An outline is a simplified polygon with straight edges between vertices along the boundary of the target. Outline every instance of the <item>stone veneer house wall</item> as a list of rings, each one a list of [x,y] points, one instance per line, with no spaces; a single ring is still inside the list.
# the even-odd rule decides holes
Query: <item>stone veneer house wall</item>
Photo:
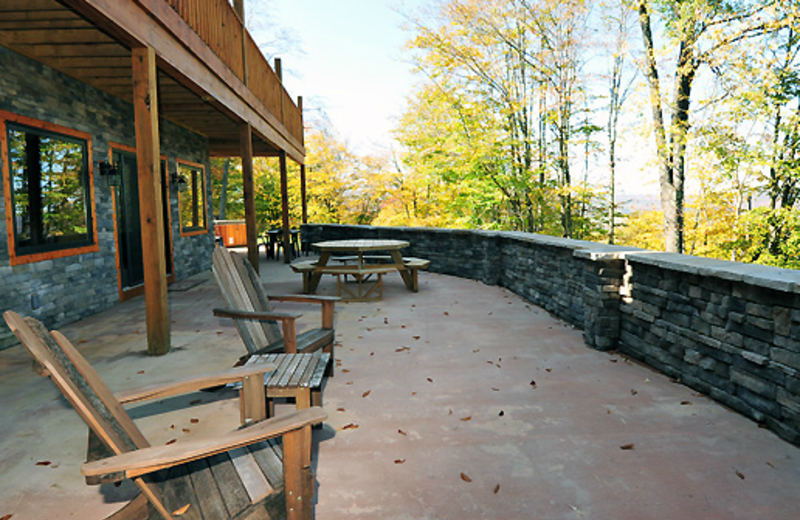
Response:
[[[800,444],[800,271],[634,249],[525,233],[329,225],[304,225],[302,231],[306,244],[326,240],[361,238],[387,238],[407,240],[411,246],[403,251],[404,255],[428,258],[433,272],[474,279],[490,285],[503,286],[583,331],[587,345],[600,350],[616,350],[644,363],[755,420],[792,443]]]
[[[136,145],[133,106],[121,100],[0,46],[0,129],[4,150],[0,160],[1,179],[0,188],[0,309],[9,309],[38,318],[52,328],[98,312],[120,301],[122,294],[117,254],[116,211],[112,191],[100,174],[98,163],[109,159],[109,150],[114,146],[132,150]],[[10,250],[14,235],[7,224],[13,221],[8,205],[9,173],[6,125],[8,118],[16,115],[25,126],[55,129],[61,128],[86,134],[89,142],[89,166],[94,194],[91,215],[97,233],[92,238],[94,250],[50,258],[28,261],[21,255],[13,263]],[[162,119],[160,123],[161,155],[166,158],[167,179],[175,172],[179,161],[194,166],[205,175],[205,226],[190,233],[183,232],[178,211],[178,191],[173,185],[168,189],[171,244],[175,279],[179,280],[210,268],[210,256],[213,246],[213,235],[210,228],[209,163],[208,143],[204,137]],[[0,348],[14,343],[10,332],[4,326],[0,332]]]

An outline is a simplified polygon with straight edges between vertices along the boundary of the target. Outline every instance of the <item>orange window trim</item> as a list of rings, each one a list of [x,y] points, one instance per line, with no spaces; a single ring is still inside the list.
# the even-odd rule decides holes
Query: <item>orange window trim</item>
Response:
[[[176,173],[180,176],[180,169],[181,165],[200,169],[202,171],[203,179],[202,185],[203,191],[203,205],[202,209],[204,217],[205,227],[184,231],[184,226],[182,220],[179,224],[181,237],[188,237],[202,235],[208,233],[209,229],[209,226],[207,210],[207,188],[206,169],[204,165],[180,159],[176,159]],[[180,200],[183,195],[178,191],[178,206],[179,220],[180,218]]]
[[[93,165],[93,151],[91,134],[73,129],[0,110],[0,155],[2,159],[3,179],[5,183],[4,195],[6,210],[6,223],[10,265],[15,266],[99,251]],[[11,176],[8,151],[7,132],[7,126],[8,122],[21,124],[31,127],[85,140],[87,144],[87,162],[88,168],[90,204],[92,219],[92,236],[93,244],[86,246],[17,256],[14,238],[13,211],[11,192]]]

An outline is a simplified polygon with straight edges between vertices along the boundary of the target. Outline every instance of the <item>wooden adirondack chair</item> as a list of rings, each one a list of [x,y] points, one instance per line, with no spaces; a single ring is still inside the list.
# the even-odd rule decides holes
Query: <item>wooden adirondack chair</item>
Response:
[[[90,461],[83,465],[81,472],[96,483],[132,478],[141,492],[135,499],[109,518],[115,520],[159,520],[264,519],[312,520],[313,475],[310,470],[310,426],[325,419],[325,413],[317,406],[276,418],[253,423],[219,438],[196,440],[162,446],[151,446],[123,408],[122,403],[169,396],[236,381],[253,381],[254,394],[262,396],[261,411],[254,412],[263,416],[263,374],[268,365],[230,369],[212,376],[175,381],[168,385],[155,385],[115,396],[71,343],[57,331],[49,332],[40,322],[9,311],[3,314],[7,324],[35,359],[42,375],[49,376],[90,428],[90,450],[93,438],[100,440],[109,457]]]
[[[294,353],[315,351],[321,348],[326,352],[330,352],[333,360],[335,302],[340,298],[310,295],[266,295],[257,275],[247,259],[239,255],[233,255],[223,247],[216,247],[213,253],[213,265],[212,269],[228,309],[214,309],[215,316],[233,318],[249,355],[280,352]],[[302,314],[273,311],[269,301],[286,301],[322,304],[322,328],[307,330],[300,334],[296,333],[296,321]]]

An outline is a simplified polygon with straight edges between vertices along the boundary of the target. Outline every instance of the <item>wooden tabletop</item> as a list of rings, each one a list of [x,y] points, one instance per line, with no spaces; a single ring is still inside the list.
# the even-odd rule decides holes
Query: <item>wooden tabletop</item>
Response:
[[[409,246],[409,242],[405,241],[388,239],[354,239],[350,240],[342,240],[326,241],[312,244],[313,247],[322,251],[359,252],[381,250],[397,250],[405,248]]]

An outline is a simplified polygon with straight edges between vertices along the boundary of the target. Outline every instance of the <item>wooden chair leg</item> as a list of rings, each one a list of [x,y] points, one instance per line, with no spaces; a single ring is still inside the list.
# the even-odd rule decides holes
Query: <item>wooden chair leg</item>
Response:
[[[310,461],[311,449],[311,427],[305,427],[298,430],[290,432],[284,435],[283,440],[285,495],[286,500],[287,520],[311,520],[313,494],[312,494]]]

